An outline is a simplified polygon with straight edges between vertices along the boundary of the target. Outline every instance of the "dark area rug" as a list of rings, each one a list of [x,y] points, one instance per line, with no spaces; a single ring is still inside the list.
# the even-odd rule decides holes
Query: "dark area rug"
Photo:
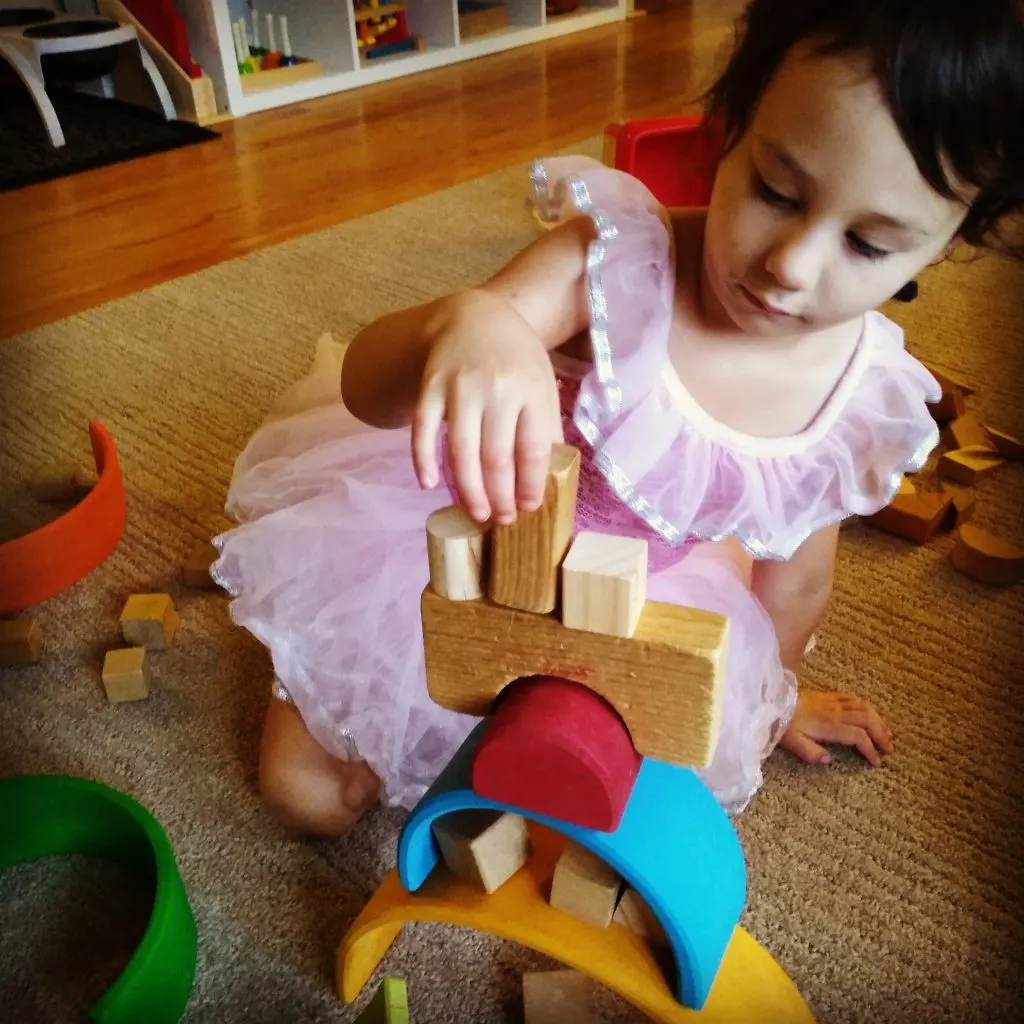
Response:
[[[15,87],[0,89],[0,193],[33,184],[216,138],[218,133],[189,122],[165,120],[152,110],[113,99],[104,99],[64,89],[53,89],[49,92],[66,138],[65,147],[53,148],[37,110],[26,90]]]

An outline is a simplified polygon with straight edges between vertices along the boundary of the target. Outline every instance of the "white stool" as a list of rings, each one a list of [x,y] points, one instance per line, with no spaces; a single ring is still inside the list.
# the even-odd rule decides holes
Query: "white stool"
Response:
[[[0,55],[15,71],[31,94],[54,147],[65,146],[65,138],[54,107],[46,91],[42,60],[46,56],[78,53],[116,46],[122,48],[119,57],[136,58],[150,83],[163,116],[168,120],[176,119],[175,106],[166,85],[149,54],[140,43],[134,27],[120,24],[113,28],[106,18],[58,16],[29,25],[0,29]],[[34,37],[35,31],[64,26],[70,29],[72,23],[83,25],[96,23],[96,32],[46,38]],[[97,79],[88,90],[107,98],[115,97],[114,75],[106,74]]]

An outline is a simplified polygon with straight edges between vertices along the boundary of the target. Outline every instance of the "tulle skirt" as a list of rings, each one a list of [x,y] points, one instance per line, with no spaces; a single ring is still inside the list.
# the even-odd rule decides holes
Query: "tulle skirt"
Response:
[[[419,598],[429,579],[424,524],[431,511],[453,503],[448,489],[420,490],[413,471],[408,429],[385,431],[367,427],[350,414],[338,398],[343,347],[326,335],[319,343],[314,370],[286,393],[237,459],[226,509],[239,525],[215,539],[220,555],[212,572],[231,597],[231,617],[269,648],[274,672],[316,740],[336,757],[362,756],[381,779],[385,802],[412,808],[477,722],[436,706],[426,692]],[[772,623],[749,590],[749,557],[735,543],[694,545],[683,558],[649,576],[649,598],[718,612],[731,618],[726,697],[721,735],[713,762],[700,774],[730,814],[742,810],[761,785],[761,763],[776,743],[795,706],[795,678],[782,668]]]

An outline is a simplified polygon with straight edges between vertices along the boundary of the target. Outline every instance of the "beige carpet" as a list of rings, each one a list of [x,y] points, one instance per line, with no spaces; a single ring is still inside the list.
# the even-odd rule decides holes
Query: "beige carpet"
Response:
[[[224,527],[221,509],[234,458],[271,399],[306,367],[322,329],[343,337],[387,309],[424,299],[492,270],[528,240],[536,229],[523,207],[525,168],[514,169],[217,267],[1,344],[0,503],[5,535],[18,534],[47,514],[26,498],[22,480],[41,462],[86,455],[86,418],[98,417],[119,442],[128,494],[128,529],[115,556],[75,588],[34,610],[48,641],[43,663],[0,675],[0,773],[65,772],[98,778],[132,793],[153,809],[171,835],[198,919],[202,949],[189,1022],[332,1022],[353,1019],[332,993],[333,948],[393,860],[399,813],[377,812],[346,842],[316,844],[291,840],[268,819],[254,793],[256,746],[269,683],[268,662],[259,644],[230,624],[223,596],[184,592],[176,573],[192,543]],[[766,789],[738,824],[749,862],[749,908],[743,922],[788,970],[823,1021],[1008,1021],[1021,1019],[1024,994],[1021,978],[1022,728],[1024,589],[993,591],[957,575],[948,562],[948,535],[921,550],[855,523],[844,531],[835,600],[805,675],[810,684],[848,688],[873,700],[892,721],[899,746],[882,770],[870,772],[856,756],[838,756],[831,769],[807,769],[782,754],[770,760]],[[83,1003],[111,979],[142,923],[127,882],[104,866],[47,862],[0,876],[0,1018],[23,1024],[83,1020]],[[1024,433],[1023,269],[990,258],[970,266],[945,266],[927,275],[918,303],[894,310],[918,355],[943,361],[978,385],[977,407],[994,422]],[[516,947],[442,927],[415,927],[397,941],[385,968],[408,978],[416,1024],[519,1020],[519,973],[539,960]],[[131,592],[167,589],[177,599],[182,625],[175,646],[154,659],[153,695],[144,704],[109,706],[98,681],[102,653],[117,642],[118,609]],[[984,484],[979,521],[1006,531],[1021,530],[1024,466],[1012,464]],[[609,999],[610,1019],[636,1020],[631,1011]]]

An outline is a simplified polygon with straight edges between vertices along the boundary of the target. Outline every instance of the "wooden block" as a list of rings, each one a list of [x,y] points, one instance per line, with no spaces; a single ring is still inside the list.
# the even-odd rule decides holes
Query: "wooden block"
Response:
[[[455,812],[433,822],[433,832],[443,859],[453,874],[470,884],[480,888],[489,894],[496,891],[528,862],[530,850],[526,821],[519,815],[494,811],[474,811]]]
[[[75,473],[74,482],[76,498],[81,499],[91,492],[98,482],[98,476],[94,467],[77,467]]]
[[[566,629],[556,618],[504,608],[485,599],[453,603],[425,588],[421,603],[427,683],[431,698],[442,707],[478,717],[487,715],[500,691],[510,682],[535,676],[555,676],[584,684],[612,705],[625,722],[637,751],[646,756],[686,766],[708,765],[718,739],[724,690],[729,623],[722,615],[647,600],[633,637],[629,639]]]
[[[936,403],[928,406],[933,418],[940,423],[950,421],[964,415],[967,411],[965,396],[963,391],[956,387],[944,392],[940,400]]]
[[[946,429],[953,449],[962,449],[970,447],[978,447],[992,449],[996,447],[994,441],[976,413],[972,411],[968,411],[950,422]]]
[[[627,887],[621,897],[613,918],[613,922],[621,925],[631,932],[640,936],[653,945],[663,946],[668,944],[668,939],[657,918],[636,890]]]
[[[490,577],[488,592],[492,601],[510,608],[541,613],[551,612],[556,607],[560,566],[570,543],[574,524],[580,465],[579,451],[570,446],[554,445],[543,505],[538,510],[519,514],[515,523],[508,525],[497,524],[492,528]]]
[[[542,678],[514,683],[489,717],[471,763],[471,782],[474,793],[496,802],[596,831],[612,832],[617,829],[632,792],[642,761],[621,718],[608,702],[582,684],[561,679]]]
[[[373,997],[356,1020],[356,1024],[409,1024],[410,1020],[406,980],[394,977],[387,977],[382,982]]]
[[[439,596],[456,601],[471,600],[481,597],[485,590],[485,564],[487,527],[474,521],[460,506],[439,509],[429,516],[426,524],[428,557],[431,585]]]
[[[946,481],[942,485],[944,490],[953,497],[952,504],[947,511],[946,516],[942,525],[944,529],[958,529],[973,517],[976,507],[976,495],[970,488]]]
[[[953,372],[945,368],[922,360],[921,364],[934,376],[944,392],[950,391],[956,388],[965,396],[969,396],[975,393],[975,388]]]
[[[971,486],[981,477],[987,475],[1003,464],[1005,460],[1000,454],[987,447],[973,446],[943,453],[939,462],[939,475],[965,485]]]
[[[985,427],[993,444],[998,452],[1007,459],[1016,461],[1024,459],[1024,441],[1002,431],[989,427]]]
[[[219,557],[219,553],[212,543],[206,541],[196,544],[183,567],[183,580],[188,587],[215,589],[217,585],[210,573],[210,568]]]
[[[147,652],[144,647],[134,647],[108,651],[105,656],[102,674],[103,683],[109,700],[116,703],[140,700],[148,697],[149,687],[149,666]]]
[[[76,480],[80,470],[77,464],[68,462],[41,467],[33,476],[30,485],[32,493],[37,500],[44,502],[68,502],[76,500],[79,496]]]
[[[967,576],[991,585],[1006,586],[1016,584],[1024,580],[1024,548],[997,537],[969,523],[959,530],[951,557],[954,567]]]
[[[648,560],[648,546],[645,540],[584,531],[575,538],[562,566],[562,623],[569,628],[623,637],[632,637],[646,599]]]
[[[869,524],[884,531],[919,544],[925,544],[931,539],[945,520],[954,500],[952,495],[942,492],[905,493],[901,491],[894,498],[890,505],[865,519]]]
[[[42,633],[38,625],[33,619],[26,617],[0,620],[0,666],[10,666],[34,663],[40,661],[43,651]]]
[[[522,978],[524,1013],[524,1024],[593,1024],[597,1020],[592,1011],[595,983],[590,977],[579,972],[570,970],[526,973]]]
[[[603,928],[608,927],[613,918],[622,884],[620,876],[607,864],[589,851],[569,840],[554,870],[550,899],[551,906],[582,920]]]
[[[126,643],[152,650],[162,650],[170,644],[176,630],[178,619],[172,600],[168,594],[141,594],[130,597],[126,603],[120,619],[121,632]]]

